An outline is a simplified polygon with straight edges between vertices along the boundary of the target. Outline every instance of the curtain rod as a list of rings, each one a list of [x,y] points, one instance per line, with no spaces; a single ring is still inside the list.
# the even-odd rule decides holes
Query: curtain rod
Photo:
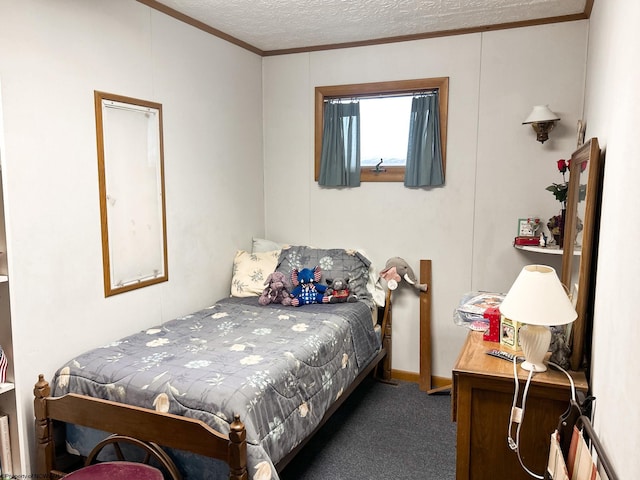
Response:
[[[334,101],[351,101],[371,99],[416,96],[429,96],[439,92],[439,88],[425,90],[404,92],[389,93],[353,95],[343,95],[331,97],[325,97],[323,101],[325,102]]]

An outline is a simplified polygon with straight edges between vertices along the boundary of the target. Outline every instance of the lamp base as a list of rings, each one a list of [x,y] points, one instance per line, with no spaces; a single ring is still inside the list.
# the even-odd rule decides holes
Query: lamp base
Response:
[[[524,370],[536,372],[542,372],[548,370],[543,361],[545,355],[548,352],[551,338],[551,333],[548,327],[539,325],[524,324],[520,329],[519,333],[521,346],[526,360],[521,365]]]
[[[537,373],[539,372],[543,372],[547,370],[547,366],[543,363],[536,364],[528,361],[524,361],[521,365],[521,368],[528,371],[532,371]]]

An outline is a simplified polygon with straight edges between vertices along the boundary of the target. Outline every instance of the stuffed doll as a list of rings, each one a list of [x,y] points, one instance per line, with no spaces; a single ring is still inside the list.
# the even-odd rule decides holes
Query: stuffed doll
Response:
[[[318,265],[313,269],[305,268],[301,270],[293,269],[291,273],[291,279],[294,287],[291,293],[292,297],[291,306],[298,306],[316,303],[329,303],[329,298],[324,295],[327,287],[319,283],[321,276],[321,270]]]
[[[349,278],[337,278],[335,279],[328,279],[326,280],[328,287],[325,292],[325,296],[329,298],[329,303],[357,302],[357,298],[355,294],[352,294],[349,288]]]
[[[286,282],[286,275],[281,272],[272,272],[267,278],[264,289],[258,300],[259,304],[263,305],[267,305],[271,303],[279,303],[285,305],[291,305],[291,296],[288,290]]]

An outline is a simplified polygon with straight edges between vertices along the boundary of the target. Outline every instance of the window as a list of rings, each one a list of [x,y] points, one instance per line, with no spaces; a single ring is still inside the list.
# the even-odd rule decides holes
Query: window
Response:
[[[411,103],[412,98],[415,94],[426,93],[437,90],[439,94],[439,116],[443,171],[446,167],[446,145],[448,102],[448,77],[401,81],[315,87],[315,178],[317,182],[320,176],[324,118],[324,105],[326,101],[341,101],[348,102],[357,99],[360,105],[360,154],[361,158],[360,181],[404,182]],[[381,158],[383,162],[380,169],[375,168]]]
[[[360,100],[360,115],[361,127],[360,131],[361,145],[361,167],[375,167],[382,159],[384,167],[391,166],[406,166],[407,142],[409,134],[409,123],[411,111],[412,95],[402,95],[400,96],[388,96],[373,98],[365,98]]]

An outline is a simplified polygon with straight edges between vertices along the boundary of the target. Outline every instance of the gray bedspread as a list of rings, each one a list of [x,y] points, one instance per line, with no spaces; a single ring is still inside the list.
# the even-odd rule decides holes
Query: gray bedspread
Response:
[[[71,360],[57,372],[53,382],[53,396],[73,392],[169,412],[199,419],[226,435],[234,414],[239,414],[247,429],[249,476],[257,480],[278,478],[274,465],[309,434],[319,423],[325,412],[380,350],[380,339],[373,329],[370,306],[365,302],[311,305],[296,308],[277,305],[259,306],[256,297],[224,299],[212,306],[191,315],[176,319],[83,354]]]

